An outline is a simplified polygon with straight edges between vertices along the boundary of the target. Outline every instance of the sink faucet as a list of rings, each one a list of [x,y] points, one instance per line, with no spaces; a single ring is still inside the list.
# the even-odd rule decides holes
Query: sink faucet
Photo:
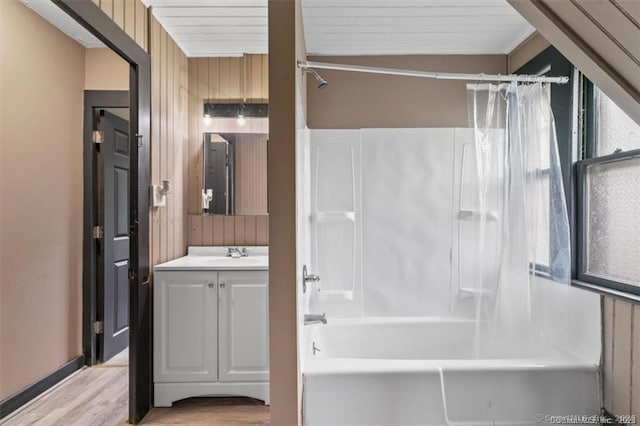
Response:
[[[248,257],[248,253],[246,247],[241,248],[237,247],[229,247],[226,256],[229,257],[233,258]]]
[[[304,324],[307,325],[320,323],[325,324],[327,324],[326,314],[324,313],[322,314],[305,314],[304,317]]]

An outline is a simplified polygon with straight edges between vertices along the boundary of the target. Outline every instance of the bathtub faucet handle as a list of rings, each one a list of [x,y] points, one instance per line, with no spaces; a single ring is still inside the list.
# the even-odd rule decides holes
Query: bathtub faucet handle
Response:
[[[305,314],[304,317],[304,324],[307,325],[320,323],[325,324],[327,324],[326,314],[324,313],[320,315],[318,314]]]
[[[315,274],[308,274],[306,265],[303,265],[303,278],[302,282],[303,286],[303,293],[306,293],[307,285],[308,282],[313,283],[317,283],[317,290],[320,291],[320,286],[319,282],[320,280],[320,276]]]

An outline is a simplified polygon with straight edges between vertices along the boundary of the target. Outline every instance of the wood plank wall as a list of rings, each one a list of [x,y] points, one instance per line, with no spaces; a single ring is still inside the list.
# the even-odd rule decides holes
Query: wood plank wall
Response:
[[[189,143],[188,160],[189,180],[188,207],[189,219],[188,244],[193,246],[206,245],[268,245],[268,216],[225,216],[201,215],[201,199],[203,156],[202,152],[203,116],[203,105],[205,100],[235,102],[268,102],[268,55],[246,55],[242,57],[188,58],[189,90]]]
[[[640,422],[640,306],[609,297],[603,297],[603,384],[604,406],[607,410],[616,415],[637,415]]]
[[[234,168],[235,178],[235,213],[241,215],[258,215],[268,212],[267,197],[267,135],[256,133],[254,134],[243,134],[236,137]]]
[[[186,253],[187,239],[187,209],[186,200],[188,176],[187,157],[188,141],[188,61],[186,56],[155,18],[150,16],[150,39],[149,50],[151,58],[151,138],[151,184],[160,184],[162,180],[169,179],[172,183],[172,193],[167,196],[167,204],[163,207],[151,208],[150,253],[152,266],[182,256]]]
[[[148,16],[147,9],[141,0],[91,0],[101,8],[104,13],[108,16],[122,29],[144,49],[148,52]]]
[[[92,0],[132,38],[151,55],[151,184],[159,184],[164,179],[171,179],[173,191],[167,198],[167,206],[158,208],[150,208],[150,260],[151,266],[182,256],[186,253],[188,224],[186,199],[188,192],[188,92],[188,58],[140,0]]]

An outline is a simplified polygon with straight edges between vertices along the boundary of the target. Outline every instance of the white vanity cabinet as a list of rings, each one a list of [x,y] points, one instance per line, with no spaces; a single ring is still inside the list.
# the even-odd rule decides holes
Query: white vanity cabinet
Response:
[[[256,381],[269,381],[268,346],[268,295],[267,272],[247,271],[230,272],[226,271],[218,273],[219,285],[219,375],[221,381],[237,382]]]
[[[248,396],[269,402],[268,317],[268,275],[266,258],[228,259],[221,256],[195,256],[191,254],[183,258],[156,266],[154,272],[154,405],[161,407],[171,406],[174,401],[194,396]]]
[[[216,382],[218,377],[218,289],[216,272],[184,271],[156,272],[154,286],[154,382]]]

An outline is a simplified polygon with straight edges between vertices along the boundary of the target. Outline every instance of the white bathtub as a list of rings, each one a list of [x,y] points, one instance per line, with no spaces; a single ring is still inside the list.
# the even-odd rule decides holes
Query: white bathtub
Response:
[[[326,425],[538,425],[546,419],[539,416],[597,415],[600,407],[598,366],[570,354],[547,348],[537,348],[523,342],[507,344],[492,343],[479,350],[473,350],[474,321],[437,318],[408,319],[329,320],[329,324],[306,326],[306,358],[303,369],[303,417],[305,426]]]

